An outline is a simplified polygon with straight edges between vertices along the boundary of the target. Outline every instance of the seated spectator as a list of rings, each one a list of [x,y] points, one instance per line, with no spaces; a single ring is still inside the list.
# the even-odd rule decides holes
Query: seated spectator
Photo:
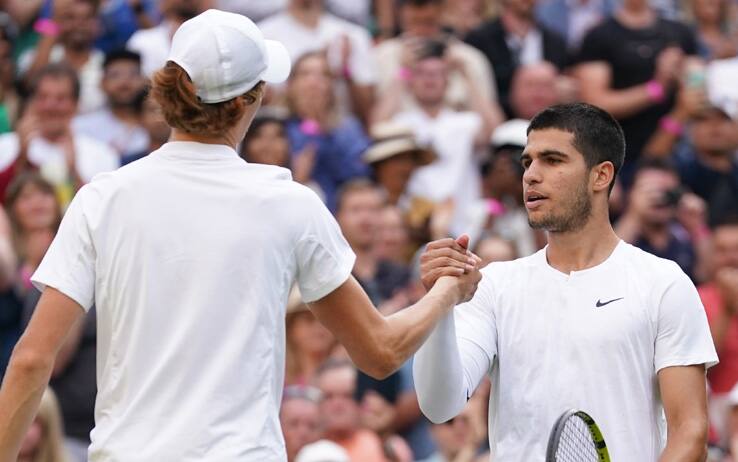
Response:
[[[373,126],[371,133],[373,142],[370,148],[366,150],[363,156],[363,161],[371,167],[374,179],[387,195],[388,204],[407,206],[410,199],[407,195],[407,186],[414,171],[418,168],[430,164],[437,159],[436,153],[417,144],[413,131],[409,127],[391,122],[386,122]]]
[[[432,47],[428,47],[414,65],[408,85],[416,104],[412,109],[401,110],[398,96],[388,93],[378,105],[376,112],[377,121],[389,120],[412,128],[418,142],[433,149],[439,159],[429,165],[417,169],[413,174],[408,187],[408,192],[411,197],[423,199],[433,205],[430,211],[432,238],[456,235],[465,232],[463,220],[466,206],[478,198],[480,191],[478,169],[474,154],[476,149],[486,147],[491,133],[499,119],[491,103],[483,98],[470,74],[456,58],[447,55],[445,46],[439,42]],[[452,65],[461,70],[473,92],[474,111],[460,112],[449,107],[445,101],[449,73]]]
[[[711,276],[708,281],[698,287],[699,294],[705,307],[712,335],[720,361],[718,365],[710,369],[708,376],[712,394],[710,403],[712,423],[724,441],[727,441],[727,398],[731,390],[738,381],[738,217],[730,221],[726,221],[714,227],[712,239],[712,266]]]
[[[478,97],[490,102],[497,99],[493,71],[483,55],[478,50],[443,32],[441,21],[443,4],[442,0],[401,0],[400,5],[400,23],[403,32],[401,36],[384,41],[375,48],[378,74],[377,98],[383,98],[388,94],[397,94],[400,111],[412,108],[414,103],[411,94],[403,84],[408,78],[415,61],[424,52],[423,48],[434,42],[442,42],[468,73],[471,80],[476,83],[476,88],[470,89],[468,79],[462,74],[461,69],[451,69],[447,88],[443,98],[448,106],[457,110],[472,110],[475,106],[473,99]],[[399,85],[401,92],[396,91]]]
[[[353,113],[363,121],[367,121],[373,98],[373,89],[376,79],[374,62],[371,53],[371,39],[365,29],[326,12],[323,0],[289,0],[287,9],[270,17],[258,24],[266,39],[276,40],[285,45],[294,63],[307,53],[326,50],[328,59],[327,72],[340,77],[346,85],[339,85],[337,110],[342,114]]]
[[[214,0],[161,0],[159,7],[163,18],[158,26],[139,30],[132,35],[125,46],[130,50],[138,53],[141,57],[143,75],[150,77],[166,64],[167,59],[171,45],[171,38],[182,23],[209,8]]]
[[[316,383],[322,394],[320,406],[323,433],[323,437],[338,444],[347,451],[351,461],[374,462],[385,462],[385,455],[383,451],[381,439],[374,432],[360,427],[360,411],[359,404],[354,400],[357,372],[353,365],[349,362],[329,361],[319,369]]]
[[[76,190],[98,173],[116,169],[119,164],[118,155],[105,145],[86,136],[73,134],[71,122],[76,112],[79,95],[79,82],[73,69],[62,65],[50,65],[38,72],[33,86],[29,104],[17,126],[16,132],[0,135],[0,195],[4,195],[8,184],[15,175],[28,169],[39,168],[42,176],[53,185],[64,207],[70,201]]]
[[[569,63],[564,39],[555,32],[536,22],[535,13],[536,0],[509,0],[501,3],[502,10],[498,18],[486,22],[466,36],[466,42],[480,50],[486,57],[494,71],[498,95],[503,108],[509,113],[509,93],[512,77],[518,66],[538,63],[545,60],[551,63],[561,70]]]
[[[146,130],[149,143],[147,147],[143,150],[121,158],[121,165],[125,165],[129,163],[144,157],[154,151],[158,150],[162,145],[168,141],[171,130],[164,117],[160,106],[155,99],[143,94],[139,96],[142,98],[142,102],[136,104],[141,106],[141,125]]]
[[[417,248],[411,241],[409,227],[405,216],[402,210],[398,207],[388,203],[382,208],[376,248],[376,254],[379,259],[385,260],[395,264],[407,266],[411,260],[414,253]]]
[[[324,53],[317,52],[304,55],[293,64],[292,73],[288,82],[287,94],[291,115],[287,122],[287,131],[292,152],[291,163],[305,162],[302,156],[306,155],[314,157],[314,165],[310,176],[320,188],[326,204],[331,211],[335,210],[336,193],[342,184],[351,179],[368,176],[368,168],[361,162],[361,156],[370,143],[359,121],[352,117],[340,117],[336,109],[333,88],[334,81],[329,69],[327,58]]]
[[[284,437],[288,462],[294,462],[297,455],[305,446],[314,443],[319,439],[321,434],[319,405],[321,396],[319,390],[308,386],[288,386],[284,391],[280,412],[280,419],[281,427]]]
[[[279,118],[268,116],[260,116],[255,118],[250,127],[248,132],[241,145],[240,156],[248,162],[272,165],[288,168],[290,161],[290,147],[285,128],[285,121]],[[312,172],[307,172],[308,176]]]
[[[48,387],[42,396],[38,412],[22,442],[17,462],[69,462],[63,444],[63,438],[64,430],[60,416],[58,403],[52,390]]]
[[[735,18],[731,13],[732,2],[725,0],[690,0],[687,5],[687,14],[696,30],[698,50],[700,56],[707,60],[732,58],[738,54],[738,37],[731,30],[730,21]]]
[[[13,58],[13,38],[14,32],[10,17],[6,14],[0,12],[0,134],[11,131],[11,127],[14,125],[17,118],[20,106],[20,100],[15,83],[15,64]]]
[[[676,262],[688,276],[694,280],[705,271],[698,264],[705,265],[705,244],[709,245],[709,236],[703,234],[707,223],[687,223],[679,221],[677,211],[687,201],[697,201],[704,208],[704,202],[692,194],[685,194],[681,188],[678,173],[670,164],[656,160],[644,160],[636,171],[626,210],[614,228],[620,238],[650,253]]]
[[[313,383],[318,369],[330,356],[337,343],[332,334],[320,323],[309,309],[307,305],[302,302],[299,290],[294,286],[289,297],[285,321],[286,343],[286,362],[285,383],[289,385],[307,385]]]
[[[591,30],[586,36],[578,59],[580,63],[577,70],[582,99],[606,110],[620,122],[626,138],[626,151],[625,164],[619,175],[626,186],[630,186],[636,165],[649,138],[659,124],[661,117],[667,114],[673,105],[673,96],[682,75],[686,56],[696,54],[697,50],[694,35],[685,25],[659,17],[647,0],[630,0],[623,3],[613,16]]]
[[[105,58],[103,69],[102,88],[106,96],[107,102],[106,106],[96,111],[77,116],[73,122],[73,128],[76,133],[84,135],[106,144],[122,158],[146,150],[149,144],[148,134],[141,125],[140,119],[142,96],[144,91],[145,81],[141,73],[141,58],[137,53],[125,50],[119,50],[108,54]]]
[[[561,76],[555,66],[548,62],[543,61],[538,63],[518,67],[513,75],[510,88],[509,105],[511,118],[530,120],[541,111],[552,105],[564,102],[560,89],[560,83],[568,84],[570,80]]]
[[[615,0],[579,0],[574,2],[565,0],[542,0],[536,5],[536,17],[538,21],[565,39],[569,51],[572,55],[577,53],[585,36],[589,30],[598,25],[613,13],[619,2]]]
[[[342,232],[356,256],[353,272],[354,276],[364,289],[374,304],[381,309],[383,303],[391,298],[408,284],[410,275],[408,269],[385,260],[380,260],[377,255],[377,234],[379,229],[381,217],[381,210],[385,203],[381,190],[367,180],[355,180],[343,186],[339,193],[336,214],[336,218]]]
[[[42,37],[36,48],[25,53],[19,58],[19,72],[27,83],[32,82],[49,63],[64,63],[78,73],[80,83],[79,108],[80,114],[100,109],[105,104],[105,96],[100,87],[104,57],[102,52],[93,47],[98,34],[97,15],[99,2],[94,0],[69,0],[54,2],[53,20],[39,21],[35,28]]]

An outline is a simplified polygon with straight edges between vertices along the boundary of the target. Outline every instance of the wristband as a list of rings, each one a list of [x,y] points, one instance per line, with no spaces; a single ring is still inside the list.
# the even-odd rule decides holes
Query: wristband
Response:
[[[671,117],[667,115],[661,118],[659,122],[660,128],[666,132],[678,138],[683,133],[684,127],[682,123]]]
[[[33,29],[41,35],[49,37],[55,37],[59,35],[59,27],[53,20],[46,18],[42,18],[37,20],[34,24]]]
[[[412,76],[412,71],[408,68],[404,67],[400,67],[402,68],[399,68],[397,74],[397,78],[402,81],[409,81]]]
[[[300,124],[299,128],[302,133],[309,136],[316,136],[321,134],[321,130],[320,125],[316,120],[312,119],[304,119]]]
[[[657,81],[652,80],[646,83],[646,90],[649,98],[652,102],[656,103],[660,103],[664,101],[665,97],[665,90],[663,85]]]
[[[346,80],[351,80],[352,76],[352,73],[350,68],[348,65],[344,65],[342,69],[342,77]]]

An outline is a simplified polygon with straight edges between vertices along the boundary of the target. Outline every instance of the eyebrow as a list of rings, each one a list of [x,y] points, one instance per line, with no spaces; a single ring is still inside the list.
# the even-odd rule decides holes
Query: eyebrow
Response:
[[[547,149],[542,151],[537,155],[542,158],[557,156],[567,158],[570,156],[566,153],[558,150],[552,149]],[[531,155],[527,152],[523,152],[520,158],[521,162],[531,159]]]

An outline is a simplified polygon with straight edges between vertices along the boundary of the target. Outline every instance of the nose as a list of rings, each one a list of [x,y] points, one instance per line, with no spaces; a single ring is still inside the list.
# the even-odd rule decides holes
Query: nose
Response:
[[[540,183],[542,180],[540,171],[537,166],[537,161],[533,160],[523,174],[523,183],[529,185]]]

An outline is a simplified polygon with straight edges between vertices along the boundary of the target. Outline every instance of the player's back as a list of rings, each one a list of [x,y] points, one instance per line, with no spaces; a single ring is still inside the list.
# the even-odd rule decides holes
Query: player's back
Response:
[[[96,405],[96,429],[92,432],[91,461],[283,460],[284,456],[278,414],[284,367],[284,310],[289,289],[300,269],[296,246],[313,215],[320,214],[322,205],[313,193],[292,181],[287,169],[244,163],[230,147],[171,142],[157,152],[118,171],[98,177],[79,193],[95,258],[95,298],[98,316],[98,399]]]

